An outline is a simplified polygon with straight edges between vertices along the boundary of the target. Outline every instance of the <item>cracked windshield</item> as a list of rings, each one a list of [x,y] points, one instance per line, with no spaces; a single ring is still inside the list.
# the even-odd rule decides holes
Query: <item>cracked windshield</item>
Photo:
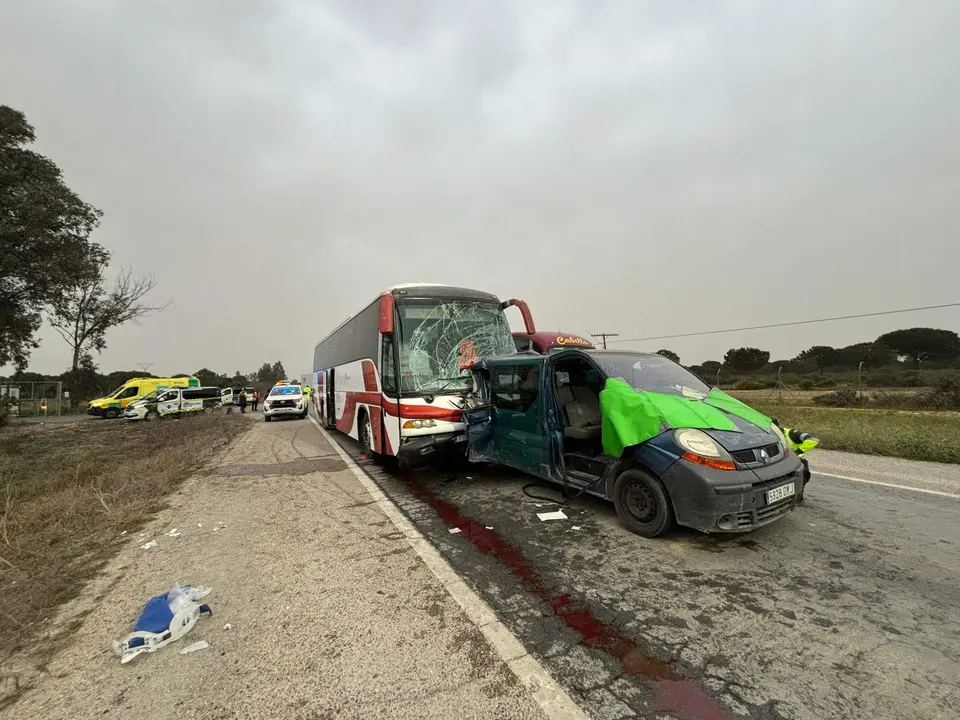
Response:
[[[413,394],[435,393],[441,391],[462,391],[470,386],[469,366],[478,358],[513,354],[515,349],[509,325],[503,312],[497,304],[465,301],[444,302],[411,300],[399,305],[401,332],[400,364],[401,368],[401,392]]]

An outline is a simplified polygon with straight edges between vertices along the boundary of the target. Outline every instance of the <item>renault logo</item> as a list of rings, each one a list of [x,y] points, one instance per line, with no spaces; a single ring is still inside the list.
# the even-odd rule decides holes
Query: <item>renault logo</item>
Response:
[[[764,462],[765,463],[768,459],[768,454],[766,450],[764,449],[760,449],[759,452],[759,458],[760,462]]]

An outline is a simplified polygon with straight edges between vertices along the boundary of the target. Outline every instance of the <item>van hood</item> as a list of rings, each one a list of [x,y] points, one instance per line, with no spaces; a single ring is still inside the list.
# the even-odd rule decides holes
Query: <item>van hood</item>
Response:
[[[726,416],[731,420],[736,427],[735,431],[708,429],[702,430],[728,451],[735,451],[753,448],[779,442],[779,438],[774,432],[760,427],[742,418],[720,410]]]

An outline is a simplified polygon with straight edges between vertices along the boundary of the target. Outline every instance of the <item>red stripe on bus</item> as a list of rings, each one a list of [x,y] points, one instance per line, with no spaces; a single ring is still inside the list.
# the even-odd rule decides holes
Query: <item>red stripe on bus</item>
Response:
[[[377,378],[375,366],[371,360],[366,359],[361,362],[365,389],[368,392],[376,392],[378,389]]]
[[[462,411],[455,408],[445,408],[428,405],[417,405],[401,404],[383,397],[383,409],[389,415],[406,419],[425,419],[444,420],[452,422],[458,422],[462,420]]]

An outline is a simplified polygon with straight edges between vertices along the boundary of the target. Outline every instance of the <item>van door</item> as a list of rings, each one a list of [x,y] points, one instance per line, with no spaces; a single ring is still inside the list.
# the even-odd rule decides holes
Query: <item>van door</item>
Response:
[[[480,378],[482,402],[465,408],[464,414],[468,427],[468,458],[472,460],[487,460],[497,462],[540,477],[553,479],[557,472],[552,463],[550,437],[547,431],[542,398],[544,373],[542,358],[532,358],[506,363],[496,363],[475,372],[475,377]]]
[[[162,416],[176,415],[180,410],[180,398],[181,390],[173,388],[163,391],[157,400],[158,413]]]

